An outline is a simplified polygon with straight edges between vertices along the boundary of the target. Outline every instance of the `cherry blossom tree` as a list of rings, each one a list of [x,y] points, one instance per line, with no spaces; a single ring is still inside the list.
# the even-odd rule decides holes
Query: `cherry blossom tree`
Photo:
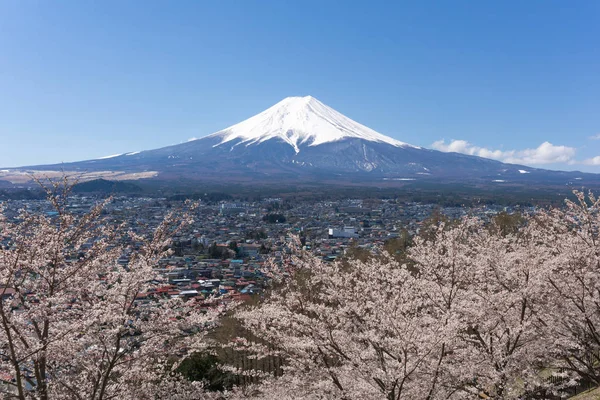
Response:
[[[531,250],[535,241],[535,229],[526,226],[515,235],[498,235],[499,229],[491,229],[476,219],[467,218],[447,231],[441,224],[431,240],[416,239],[411,255],[419,272],[418,277],[422,289],[436,307],[431,310],[442,325],[454,321],[452,341],[446,344],[440,357],[441,378],[445,379],[445,385],[459,391],[496,398],[517,398],[526,394],[546,393],[550,385],[540,372],[551,361],[544,340],[547,334],[545,327],[545,269],[550,256],[545,252]]]
[[[417,281],[407,268],[388,257],[384,259],[355,260],[347,263],[327,263],[306,253],[300,253],[290,259],[293,278],[280,280],[269,297],[257,308],[253,308],[237,313],[247,328],[261,337],[267,344],[241,342],[249,349],[256,351],[258,356],[277,355],[286,359],[283,377],[278,381],[269,381],[269,385],[257,388],[252,396],[269,398],[280,391],[273,389],[280,383],[295,398],[392,399],[424,397],[428,392],[437,393],[435,370],[438,355],[442,352],[449,325],[442,324],[425,310],[431,305],[425,293],[419,289]]]
[[[554,374],[564,374],[557,366],[554,331],[548,324],[560,311],[552,294],[553,271],[550,267],[558,261],[548,247],[556,244],[542,242],[548,238],[533,220],[513,232],[504,232],[475,218],[466,218],[448,225],[443,222],[429,230],[425,238],[416,238],[408,254],[412,266],[400,265],[388,255],[343,263],[328,263],[304,252],[297,252],[283,273],[273,266],[277,283],[269,297],[259,306],[236,313],[245,326],[269,345],[241,340],[240,344],[262,356],[276,354],[286,360],[282,378],[266,380],[265,385],[248,388],[256,398],[288,398],[277,388],[277,382],[296,398],[391,399],[434,399],[482,397],[500,399],[531,397],[547,398],[572,383],[547,379]]]
[[[172,372],[180,358],[203,346],[202,334],[217,320],[219,309],[203,313],[195,303],[176,299],[155,297],[152,301],[141,303],[137,301],[139,293],[148,293],[163,280],[155,268],[159,259],[165,255],[172,236],[191,222],[190,214],[171,213],[147,236],[115,222],[102,213],[109,199],[97,205],[84,215],[77,216],[68,212],[70,186],[65,180],[46,187],[48,199],[57,215],[53,216],[21,210],[16,219],[9,219],[0,211],[0,238],[5,239],[0,251],[0,389],[2,398],[29,399],[99,399],[201,398],[202,388],[173,376]],[[126,266],[116,262],[125,253],[130,259]]]
[[[558,365],[566,380],[582,379],[595,386],[600,386],[600,199],[590,193],[586,196],[583,192],[575,191],[576,201],[566,201],[566,207],[542,212],[533,221],[539,234],[537,249],[543,249],[549,256],[547,264],[547,281],[548,285],[546,321],[549,333],[548,350],[560,361]]]

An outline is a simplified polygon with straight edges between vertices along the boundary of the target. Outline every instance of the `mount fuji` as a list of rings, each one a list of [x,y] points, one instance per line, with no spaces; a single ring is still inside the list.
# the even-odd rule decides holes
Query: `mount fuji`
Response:
[[[576,172],[552,171],[505,163],[489,159],[455,153],[445,153],[408,144],[379,133],[347,117],[312,96],[286,98],[264,111],[246,120],[210,135],[183,143],[158,149],[127,153],[79,162],[51,165],[25,167],[0,171],[0,182],[24,171],[75,171],[92,178],[134,179],[147,178],[163,181],[226,182],[266,182],[291,184],[305,182],[395,185],[405,184],[409,181],[438,181],[496,185],[508,183],[540,183],[562,185],[582,181],[600,183],[599,175]]]
[[[398,147],[408,146],[415,147],[383,135],[369,128],[354,121],[310,96],[304,97],[289,97],[253,117],[226,129],[208,136],[221,138],[219,145],[235,141],[236,145],[241,144],[246,146],[263,142],[274,139],[287,143],[294,148],[295,152],[299,154],[301,145],[316,146],[349,138],[360,139],[373,142],[385,143]]]

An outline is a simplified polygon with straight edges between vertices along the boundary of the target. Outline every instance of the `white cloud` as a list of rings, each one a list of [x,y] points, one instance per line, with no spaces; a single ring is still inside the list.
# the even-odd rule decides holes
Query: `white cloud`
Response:
[[[582,160],[582,164],[589,165],[600,165],[600,156],[595,156],[597,157],[590,158],[583,161]]]
[[[536,148],[520,150],[495,150],[482,147],[476,146],[464,140],[453,140],[447,144],[443,139],[432,143],[432,148],[445,152],[455,152],[487,158],[509,163],[529,165],[563,163],[572,164],[576,163],[575,158],[576,148],[565,146],[556,146],[546,141]]]
[[[596,134],[592,136],[589,137],[589,139],[594,140],[600,140],[600,133]]]

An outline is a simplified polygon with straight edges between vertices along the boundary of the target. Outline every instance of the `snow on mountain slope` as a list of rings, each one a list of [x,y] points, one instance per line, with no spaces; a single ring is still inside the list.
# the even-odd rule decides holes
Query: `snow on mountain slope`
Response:
[[[223,138],[215,147],[239,139],[235,145],[243,144],[247,146],[253,144],[277,138],[288,143],[299,153],[301,145],[317,146],[326,143],[338,141],[347,138],[357,138],[369,141],[386,143],[398,147],[416,147],[381,134],[347,117],[324,104],[312,96],[304,97],[288,97],[266,110],[242,122],[208,136]]]

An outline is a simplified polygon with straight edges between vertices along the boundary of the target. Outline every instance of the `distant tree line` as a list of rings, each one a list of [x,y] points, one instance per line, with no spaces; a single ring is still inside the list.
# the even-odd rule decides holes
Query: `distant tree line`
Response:
[[[286,222],[286,218],[283,214],[277,213],[270,213],[265,215],[264,215],[262,219],[263,221],[271,224],[276,223],[284,223]]]

